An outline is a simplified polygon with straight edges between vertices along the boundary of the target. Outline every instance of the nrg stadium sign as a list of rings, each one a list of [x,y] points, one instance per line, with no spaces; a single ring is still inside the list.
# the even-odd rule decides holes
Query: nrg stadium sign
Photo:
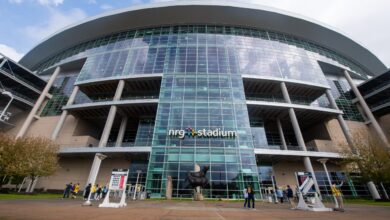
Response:
[[[175,137],[177,137],[183,140],[185,136],[192,137],[214,138],[235,138],[237,135],[236,131],[224,131],[220,129],[208,130],[204,129],[200,130],[196,130],[192,128],[188,128],[185,130],[176,130],[172,129],[168,130],[168,136]]]

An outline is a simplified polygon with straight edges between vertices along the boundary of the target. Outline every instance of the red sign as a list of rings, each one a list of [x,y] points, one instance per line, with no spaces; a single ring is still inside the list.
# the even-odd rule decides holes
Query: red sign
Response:
[[[119,185],[119,189],[123,189],[124,184],[125,176],[121,176],[120,179]]]

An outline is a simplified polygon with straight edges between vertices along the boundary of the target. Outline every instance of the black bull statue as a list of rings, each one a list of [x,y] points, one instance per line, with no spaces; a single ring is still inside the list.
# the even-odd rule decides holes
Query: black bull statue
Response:
[[[209,169],[209,166],[204,166],[202,170],[197,172],[193,172],[193,171],[188,172],[187,177],[187,178],[189,182],[192,187],[192,188],[196,188],[196,187],[200,186],[203,188],[205,188],[206,187],[208,183],[208,179],[206,178],[206,174]]]

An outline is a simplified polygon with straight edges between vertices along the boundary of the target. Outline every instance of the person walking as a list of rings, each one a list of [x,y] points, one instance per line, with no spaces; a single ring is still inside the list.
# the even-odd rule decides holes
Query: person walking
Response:
[[[72,199],[76,199],[77,197],[77,195],[80,189],[80,187],[79,183],[78,183],[74,185],[73,188],[72,195]]]
[[[69,198],[70,193],[72,189],[72,182],[68,183],[70,184],[66,184],[63,195],[63,199],[65,198]]]
[[[101,198],[102,189],[101,186],[100,187],[97,183],[97,188],[95,198],[95,200],[100,200]]]
[[[291,208],[295,208],[294,209],[296,208],[294,200],[293,191],[290,186],[291,185],[287,185],[286,193],[287,197],[288,200],[291,206]]]
[[[247,187],[248,197],[248,208],[251,208],[250,203],[252,200],[252,207],[254,210],[255,206],[254,192],[251,186],[249,186]]]
[[[246,208],[247,204],[249,207],[248,194],[247,188],[244,188],[243,193],[245,201],[244,204],[244,208]]]
[[[283,193],[282,189],[281,189],[278,187],[276,187],[276,193],[277,199],[281,202],[279,203],[283,203]]]
[[[91,187],[92,187],[90,182],[86,187],[84,193],[84,200],[88,200],[89,194],[90,196]]]
[[[91,194],[90,199],[93,200],[95,199],[95,197],[97,189],[95,183],[93,186],[92,184],[91,190]]]
[[[332,186],[331,185],[331,190],[334,197],[335,197],[338,204],[338,208],[336,205],[335,210],[342,211],[344,211],[344,208],[342,194],[340,189],[343,183],[342,181],[340,185],[336,185],[334,182]]]
[[[102,198],[103,200],[108,192],[108,187],[106,186],[104,186],[102,190]]]

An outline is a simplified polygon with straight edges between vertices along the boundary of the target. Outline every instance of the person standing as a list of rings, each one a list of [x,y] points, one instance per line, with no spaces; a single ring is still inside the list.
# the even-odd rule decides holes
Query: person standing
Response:
[[[97,183],[97,188],[95,198],[95,200],[100,200],[101,198],[102,189],[101,186],[100,187]]]
[[[281,203],[283,203],[283,191],[278,187],[276,187],[276,195],[278,199],[280,202]]]
[[[73,188],[72,194],[72,198],[75,199],[77,198],[77,195],[80,189],[80,187],[79,183],[78,183],[74,185]]]
[[[68,183],[70,184],[66,184],[63,195],[63,199],[65,198],[69,198],[70,193],[72,189],[72,182]]]
[[[293,193],[293,191],[290,186],[291,185],[287,185],[286,193],[287,197],[288,200],[291,206],[291,208],[296,208],[295,205]]]
[[[91,194],[90,199],[93,200],[95,199],[97,189],[95,183],[93,186],[92,184],[91,190]]]
[[[106,186],[104,186],[102,190],[102,198],[103,200],[108,192],[108,187]]]
[[[255,206],[254,192],[251,186],[249,186],[247,187],[248,197],[248,208],[252,208],[250,207],[250,203],[252,200],[252,207],[254,210]]]
[[[340,185],[336,185],[334,182],[332,186],[331,185],[331,189],[333,196],[336,198],[338,205],[339,206],[335,208],[335,210],[344,211],[344,207],[343,202],[342,194],[340,189],[343,183],[343,181]]]
[[[248,194],[247,188],[244,188],[243,193],[245,201],[244,204],[244,208],[246,208],[247,204],[249,207]]]
[[[89,194],[90,196],[91,187],[92,187],[90,182],[86,187],[85,189],[84,196],[84,200],[88,200]]]

